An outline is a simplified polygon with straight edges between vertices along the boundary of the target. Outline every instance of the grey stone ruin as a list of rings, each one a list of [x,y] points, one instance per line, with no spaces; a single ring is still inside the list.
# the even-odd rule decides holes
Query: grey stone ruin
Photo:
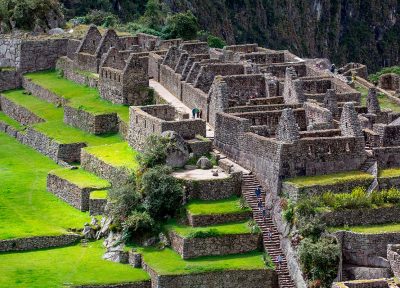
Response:
[[[332,113],[333,117],[335,117],[339,115],[336,93],[334,89],[328,89],[325,95],[323,103],[325,108],[327,108]]]
[[[285,81],[283,93],[283,96],[285,104],[300,104],[305,102],[305,97],[303,88],[303,84],[302,80],[298,79],[297,78],[297,74],[294,68],[292,67],[288,67],[286,68],[285,77]]]
[[[362,137],[363,135],[360,122],[358,118],[358,114],[355,110],[353,102],[348,102],[344,104],[341,116],[340,123],[340,127],[342,135],[343,136]]]
[[[377,96],[377,89],[375,88],[369,88],[366,102],[368,113],[377,114],[379,114],[381,111],[379,102]]]
[[[280,118],[276,132],[276,139],[279,141],[287,143],[292,143],[300,138],[298,126],[293,112],[292,109],[288,108],[284,109]]]

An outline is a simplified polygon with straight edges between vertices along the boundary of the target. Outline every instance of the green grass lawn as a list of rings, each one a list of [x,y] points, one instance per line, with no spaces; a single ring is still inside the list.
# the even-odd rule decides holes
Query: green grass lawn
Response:
[[[117,113],[123,122],[129,122],[129,106],[113,104],[101,98],[99,92],[96,88],[92,88],[75,83],[59,76],[56,71],[43,71],[39,72],[31,73],[24,75],[33,82],[63,98],[69,100],[69,106],[80,109],[96,115],[113,112]]]
[[[400,177],[400,168],[392,168],[388,169],[385,169],[379,170],[379,177],[381,178],[385,178]]]
[[[385,233],[396,232],[400,232],[400,223],[391,223],[387,224],[371,225],[358,226],[334,227],[330,227],[328,230],[331,232],[333,232],[341,230],[345,230],[359,233],[372,234]]]
[[[365,172],[359,171],[350,171],[346,172],[336,173],[324,175],[310,176],[304,176],[292,178],[285,180],[286,183],[292,184],[299,188],[317,185],[331,185],[344,182],[358,180],[369,180],[369,179],[373,180],[373,176]]]
[[[11,126],[17,130],[18,131],[23,131],[26,127],[20,124],[20,123],[4,114],[4,112],[0,111],[0,121],[5,123]]]
[[[123,140],[120,135],[114,134],[94,135],[68,125],[63,122],[64,113],[62,107],[57,107],[53,104],[49,103],[34,96],[23,94],[23,90],[13,90],[2,93],[4,96],[20,106],[24,107],[46,121],[31,125],[34,129],[48,136],[56,141],[56,142],[66,144],[81,142],[85,142],[88,146],[97,145],[101,145],[119,142]]]
[[[205,215],[226,214],[231,214],[244,212],[252,210],[250,208],[240,209],[240,198],[236,197],[231,197],[231,198],[213,201],[195,200],[191,201],[186,207],[187,211],[194,215]]]
[[[2,95],[11,101],[23,107],[32,112],[39,117],[47,121],[63,121],[63,110],[61,107],[57,107],[53,104],[31,95],[24,94],[24,90],[18,89],[20,90],[13,90],[7,91],[2,93]]]
[[[50,173],[77,185],[78,187],[83,188],[105,189],[110,187],[110,183],[107,181],[98,177],[97,176],[86,171],[81,169],[73,169],[73,170],[65,168],[57,169],[51,171]]]
[[[94,191],[90,193],[90,199],[107,199],[108,193],[108,191],[106,190],[96,190],[98,191]]]
[[[392,101],[385,95],[381,93],[378,93],[378,100],[380,104],[381,109],[388,108],[386,109],[390,109],[394,112],[400,112],[400,105],[399,105]],[[368,93],[368,89],[365,88],[357,85],[355,89],[361,93],[361,103],[364,107],[366,105],[366,101]]]
[[[83,247],[79,244],[74,246],[59,248],[16,253],[6,253],[0,254],[0,287],[71,287],[68,285],[91,285],[112,284],[134,282],[149,280],[149,276],[144,270],[127,265],[116,263],[101,259],[104,252],[101,241],[89,243],[87,247]]]
[[[127,142],[121,142],[117,143],[108,145],[97,146],[84,148],[87,152],[95,156],[99,159],[108,164],[115,167],[123,167],[127,168],[131,170],[136,170],[139,164],[136,160],[136,155],[137,157],[138,152],[134,150],[129,146]]]
[[[185,238],[195,237],[196,233],[212,233],[212,235],[222,235],[243,234],[247,234],[251,233],[251,228],[249,225],[249,221],[242,222],[238,222],[222,224],[215,225],[203,227],[195,227],[178,224],[175,220],[171,220],[163,227],[167,230],[176,232],[179,235]]]
[[[89,222],[90,218],[87,213],[83,213],[70,206],[52,194],[46,191],[46,181],[48,172],[59,167],[51,160],[29,147],[23,145],[13,138],[5,134],[0,132],[0,239],[6,239],[35,236],[54,235],[59,235],[63,234],[70,228],[82,228],[85,222]]]
[[[213,256],[200,257],[193,259],[183,260],[179,254],[169,248],[162,250],[151,248],[137,248],[139,252],[143,253],[143,258],[146,263],[160,275],[170,275],[187,274],[207,272],[229,270],[241,270],[264,269],[274,269],[270,267],[266,267],[262,257],[262,252],[255,251],[247,253],[235,255]]]

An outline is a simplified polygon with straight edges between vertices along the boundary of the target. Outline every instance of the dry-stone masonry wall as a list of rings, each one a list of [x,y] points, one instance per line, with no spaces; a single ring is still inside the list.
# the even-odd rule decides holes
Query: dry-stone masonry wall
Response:
[[[80,240],[81,236],[76,234],[65,234],[67,235],[53,236],[41,236],[25,238],[18,238],[14,239],[0,240],[0,252],[15,251],[22,251],[55,247],[64,246],[69,245],[75,243]]]

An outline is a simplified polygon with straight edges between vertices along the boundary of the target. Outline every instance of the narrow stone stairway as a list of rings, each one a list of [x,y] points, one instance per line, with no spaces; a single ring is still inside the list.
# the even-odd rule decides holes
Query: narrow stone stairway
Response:
[[[266,250],[275,262],[277,255],[281,255],[283,260],[280,269],[276,268],[278,274],[279,284],[280,288],[287,288],[296,287],[296,286],[290,276],[287,265],[287,261],[285,256],[282,251],[280,245],[280,241],[279,234],[275,225],[270,215],[269,214],[265,221],[262,216],[262,211],[259,211],[257,203],[257,198],[255,194],[255,190],[259,183],[255,177],[256,176],[249,174],[251,175],[243,175],[242,192],[246,200],[250,207],[253,211],[253,216],[256,222],[260,228],[262,232],[263,236],[263,243]],[[264,206],[265,196],[265,192],[262,188],[262,194],[261,198]],[[267,232],[269,228],[272,233],[272,237],[269,239]]]

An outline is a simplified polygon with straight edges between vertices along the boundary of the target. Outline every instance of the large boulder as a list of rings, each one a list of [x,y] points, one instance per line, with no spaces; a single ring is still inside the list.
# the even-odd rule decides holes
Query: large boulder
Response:
[[[213,166],[211,162],[207,157],[203,156],[197,161],[196,166],[198,167],[196,168],[207,170],[205,169],[209,169],[213,168]]]
[[[190,157],[189,148],[187,144],[183,138],[177,133],[173,131],[166,131],[162,133],[162,137],[165,137],[170,139],[172,145],[167,149],[167,151],[166,164],[174,168],[180,168],[185,166]]]

